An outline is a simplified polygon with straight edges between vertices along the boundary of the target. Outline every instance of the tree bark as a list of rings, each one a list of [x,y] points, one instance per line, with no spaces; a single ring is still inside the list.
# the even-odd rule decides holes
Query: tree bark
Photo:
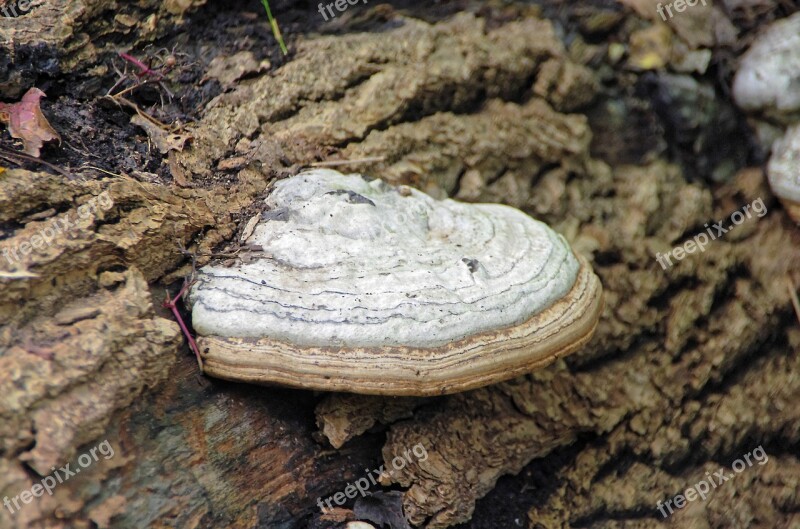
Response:
[[[516,6],[492,18],[465,12],[433,22],[379,9],[366,16],[394,21],[379,32],[295,36],[291,60],[270,72],[253,74],[216,98],[189,129],[192,145],[164,155],[174,181],[163,185],[124,174],[76,179],[18,168],[0,173],[0,250],[20,257],[0,260],[0,498],[13,498],[107,439],[115,452],[14,512],[0,508],[0,528],[94,527],[335,527],[335,522],[320,520],[319,504],[383,465],[382,484],[402,487],[404,512],[412,524],[436,529],[466,521],[501,476],[532,468],[551,468],[536,481],[549,483],[529,504],[529,527],[656,527],[665,518],[657,507],[723,468],[731,476],[705,501],[693,501],[667,518],[675,526],[795,527],[800,523],[798,486],[800,332],[791,309],[791,284],[800,281],[800,234],[772,197],[760,169],[743,169],[722,186],[688,181],[679,166],[660,161],[612,165],[591,155],[592,125],[583,110],[602,86],[586,55],[565,49],[552,25],[527,6]],[[605,288],[605,309],[594,340],[583,351],[526,377],[466,393],[431,399],[399,399],[313,393],[222,382],[202,377],[171,314],[161,307],[165,286],[191,274],[193,255],[198,266],[233,250],[255,202],[267,195],[269,182],[325,159],[350,161],[339,168],[413,185],[435,196],[508,203],[546,221],[592,262]],[[118,3],[49,1],[38,6],[22,26],[0,25],[7,54],[44,41],[58,59],[57,75],[68,68],[86,71],[101,64],[112,48],[89,43],[104,35],[141,43],[167,32],[180,15],[204,2],[138,2],[135,25],[103,23]],[[655,258],[760,198],[767,209],[665,269]],[[36,64],[5,71],[4,96],[19,95],[34,78]],[[732,463],[760,446],[769,457],[734,473]],[[52,227],[53,240],[38,246],[33,238]]]

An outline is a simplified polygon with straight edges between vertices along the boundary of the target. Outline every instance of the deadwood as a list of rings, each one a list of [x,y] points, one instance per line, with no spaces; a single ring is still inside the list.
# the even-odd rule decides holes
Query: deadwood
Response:
[[[529,502],[529,527],[654,527],[663,523],[656,506],[759,446],[770,456],[719,487],[711,501],[695,503],[668,518],[672,525],[790,527],[800,524],[797,450],[800,434],[800,339],[787,285],[800,282],[800,233],[772,198],[760,169],[741,170],[724,186],[689,181],[680,167],[662,162],[610,165],[590,155],[591,126],[580,111],[600,87],[585,55],[564,49],[552,25],[521,6],[513,17],[491,20],[466,12],[435,22],[389,13],[395,23],[379,32],[296,36],[292,61],[267,74],[254,74],[217,98],[188,130],[194,143],[167,156],[173,183],[81,170],[75,179],[19,169],[0,173],[0,249],[19,252],[19,259],[0,259],[0,499],[17,494],[106,439],[115,452],[14,514],[0,508],[1,527],[327,527],[316,503],[420,444],[427,450],[381,481],[402,488],[405,513],[413,524],[439,529],[465,521],[501,476],[527,469],[550,469],[533,481],[548,485]],[[272,181],[316,161],[369,159],[345,168],[415,186],[435,196],[510,203],[548,222],[591,262],[605,289],[605,307],[595,337],[584,350],[541,371],[508,382],[449,397],[412,399],[327,395],[215,381],[200,376],[171,315],[160,307],[165,287],[191,273],[191,254],[202,264],[237,251],[236,240]],[[59,53],[61,68],[97,67],[98,47],[85,33],[136,39],[170,22],[172,2],[138,3],[141,14],[126,33],[127,18],[105,26],[98,3],[52,1],[36,9],[54,29],[41,35]],[[664,270],[655,259],[701,230],[710,219],[721,219],[760,198],[768,210]],[[43,228],[69,223],[45,245],[20,252]],[[34,41],[34,29],[2,23],[0,37]],[[83,204],[93,204],[87,216],[77,214]],[[23,84],[27,71],[9,81]]]

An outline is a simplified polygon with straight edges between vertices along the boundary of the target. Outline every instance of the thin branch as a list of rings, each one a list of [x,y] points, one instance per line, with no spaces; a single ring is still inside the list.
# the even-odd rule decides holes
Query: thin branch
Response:
[[[168,291],[166,292],[167,296],[163,306],[171,310],[181,329],[186,338],[191,349],[195,354],[201,373],[203,370],[203,365],[201,355],[198,347],[194,339],[183,320],[177,307],[177,302],[182,299],[188,289],[194,282],[194,280],[185,280],[183,286],[175,297],[171,298]]]
[[[26,154],[7,151],[3,149],[0,149],[0,158],[1,158],[7,161],[21,166],[20,160],[37,163],[47,167],[71,180],[75,177],[63,169],[38,158]]]
[[[117,177],[121,178],[125,178],[125,175],[114,173],[110,171],[88,164],[84,163],[79,169],[90,169],[98,171],[108,175]]]
[[[790,276],[787,276],[787,284],[789,292],[790,297],[795,311],[798,322],[800,322],[800,301],[798,297],[794,283]]]
[[[319,162],[315,162],[310,164],[311,167],[332,167],[356,164],[367,163],[373,163],[385,161],[385,156],[380,156],[378,157],[370,157],[358,159],[350,160],[335,160]]]

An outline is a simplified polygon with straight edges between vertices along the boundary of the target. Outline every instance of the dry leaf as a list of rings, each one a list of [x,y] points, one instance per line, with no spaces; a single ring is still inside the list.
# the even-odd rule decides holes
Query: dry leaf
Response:
[[[140,127],[145,130],[152,143],[153,143],[161,154],[166,154],[171,151],[182,151],[187,141],[192,139],[191,135],[172,133],[167,132],[151,121],[137,114],[131,118],[131,123]]]
[[[0,103],[0,122],[8,124],[9,131],[12,137],[22,140],[25,153],[31,156],[40,157],[40,150],[44,142],[54,140],[62,141],[59,134],[54,130],[42,113],[40,107],[40,98],[46,97],[45,93],[37,88],[30,88],[18,103],[8,104]]]
[[[256,226],[261,218],[261,214],[257,214],[249,219],[241,235],[240,240],[242,244],[251,236],[254,231]]]
[[[167,164],[174,181],[178,185],[182,187],[190,187],[192,180],[191,175],[182,165],[178,160],[175,152],[170,152],[167,157]]]

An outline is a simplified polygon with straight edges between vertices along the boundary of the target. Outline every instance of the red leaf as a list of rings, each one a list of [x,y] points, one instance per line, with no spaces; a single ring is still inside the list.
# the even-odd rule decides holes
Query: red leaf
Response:
[[[18,103],[8,104],[0,103],[0,121],[8,124],[9,131],[12,137],[22,140],[25,154],[39,158],[41,148],[46,141],[56,140],[61,141],[59,134],[54,130],[42,113],[40,107],[40,98],[46,97],[45,93],[37,88],[30,88]]]

